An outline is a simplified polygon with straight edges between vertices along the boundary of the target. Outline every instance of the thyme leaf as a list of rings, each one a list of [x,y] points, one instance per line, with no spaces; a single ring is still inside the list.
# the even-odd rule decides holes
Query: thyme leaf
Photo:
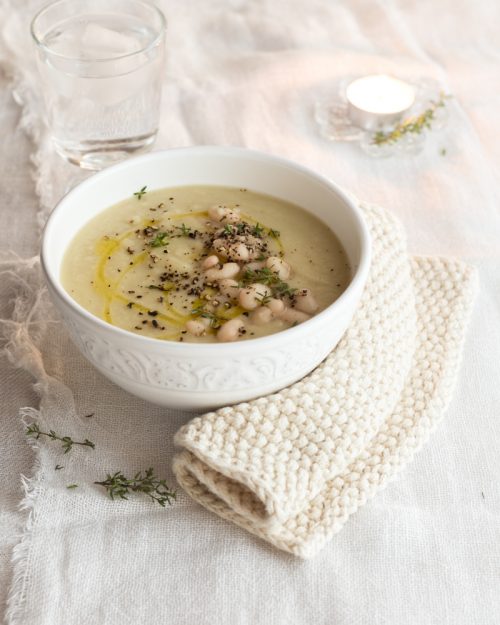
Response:
[[[139,191],[133,193],[133,195],[137,197],[138,200],[140,200],[144,194],[145,195],[147,192],[147,186],[143,186]]]
[[[151,284],[147,286],[149,287],[147,288],[154,290],[158,290],[163,292],[167,292],[171,290],[172,290],[173,286],[166,287],[166,286]]]
[[[191,312],[192,315],[197,315],[197,316],[201,315],[204,311],[204,307],[203,304],[192,309]]]
[[[127,478],[120,470],[112,474],[107,474],[106,480],[93,482],[96,484],[104,487],[111,499],[128,499],[128,494],[136,492],[142,492],[163,507],[167,504],[171,504],[176,498],[176,492],[169,488],[166,481],[155,476],[153,468],[149,468],[144,473],[141,471],[136,473],[132,479]]]

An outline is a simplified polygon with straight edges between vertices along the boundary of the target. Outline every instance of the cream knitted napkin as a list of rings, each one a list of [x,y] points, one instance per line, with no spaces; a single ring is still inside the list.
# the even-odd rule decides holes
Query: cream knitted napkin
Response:
[[[299,382],[275,394],[194,418],[177,432],[175,442],[184,448],[174,459],[174,471],[181,486],[200,504],[286,551],[305,558],[313,556],[333,534],[339,531],[350,515],[386,485],[387,481],[409,462],[443,414],[451,398],[467,322],[477,284],[475,271],[461,262],[436,258],[408,258],[401,225],[383,209],[363,204],[363,209],[373,237],[374,249],[370,276],[358,311],[339,345],[314,372]]]

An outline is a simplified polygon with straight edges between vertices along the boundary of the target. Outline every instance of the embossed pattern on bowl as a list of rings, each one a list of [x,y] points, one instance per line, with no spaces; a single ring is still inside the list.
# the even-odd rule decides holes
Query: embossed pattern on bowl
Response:
[[[370,246],[368,233],[359,210],[352,201],[331,182],[298,165],[269,155],[238,148],[201,147],[163,151],[132,159],[96,174],[76,187],[58,203],[47,224],[42,243],[42,264],[51,295],[74,342],[86,358],[104,375],[129,392],[160,405],[202,410],[246,400],[273,392],[301,378],[312,370],[335,346],[345,331],[359,301],[369,268]],[[73,300],[61,285],[59,272],[66,245],[84,224],[102,210],[130,194],[145,182],[152,188],[198,184],[244,187],[291,201],[314,213],[336,232],[342,242],[354,270],[350,285],[337,301],[307,322],[271,336],[226,344],[199,344],[162,341],[134,334],[108,324],[89,313]]]

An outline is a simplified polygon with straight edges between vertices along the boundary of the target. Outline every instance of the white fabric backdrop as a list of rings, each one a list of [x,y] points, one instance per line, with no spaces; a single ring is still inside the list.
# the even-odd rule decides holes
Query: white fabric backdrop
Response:
[[[499,408],[500,307],[499,270],[500,200],[496,182],[500,161],[498,109],[500,43],[496,31],[500,18],[500,6],[494,2],[407,0],[379,2],[228,1],[192,0],[182,5],[167,0],[162,5],[169,19],[169,62],[160,147],[207,143],[239,144],[289,156],[330,176],[362,198],[389,207],[402,219],[408,229],[410,249],[419,254],[448,254],[474,263],[480,268],[481,292],[476,306],[457,392],[444,424],[402,478],[355,516],[315,560],[303,564],[275,551],[182,498],[175,506],[146,519],[139,502],[118,509],[113,524],[98,528],[91,518],[62,535],[52,527],[39,537],[46,549],[57,551],[60,576],[72,576],[79,581],[78,592],[63,601],[50,585],[27,586],[30,610],[25,623],[140,622],[153,606],[159,622],[185,623],[348,624],[497,624],[500,619],[500,569]],[[333,78],[374,69],[395,70],[411,75],[427,74],[441,79],[455,95],[450,125],[414,157],[374,161],[351,145],[329,144],[319,137],[312,121],[312,103]],[[52,347],[53,361],[47,365],[75,390],[80,414],[93,410],[99,392],[99,426],[110,430],[110,446],[105,459],[116,466],[121,454],[112,448],[112,417],[124,414],[123,429],[136,438],[138,468],[162,457],[157,469],[167,475],[172,451],[171,436],[183,419],[119,394],[73,354],[62,371],[58,355],[69,351],[63,334]],[[19,473],[31,474],[32,453],[19,433],[16,416],[18,406],[35,403],[28,376],[2,363],[1,547],[0,601],[6,600],[11,572],[8,560],[26,515],[14,509],[22,494]],[[36,200],[27,182],[28,156],[32,148],[15,125],[16,117],[5,80],[0,121],[6,138],[0,150],[4,226],[0,232],[2,247],[29,256],[36,250]],[[37,141],[35,174],[44,212],[79,174],[48,153],[33,107],[25,110],[24,122]],[[139,545],[147,533],[161,597],[141,593],[132,545]],[[7,43],[3,54],[10,70],[23,66],[26,58],[16,14],[8,9],[0,23]],[[119,549],[124,564],[118,578],[98,592],[90,573],[111,549]],[[125,597],[147,596],[125,614],[120,611]],[[31,14],[34,3],[15,3],[22,20]],[[44,505],[53,505],[61,493],[52,485]],[[64,494],[79,515],[81,500]],[[113,587],[114,596],[106,602],[103,595]]]

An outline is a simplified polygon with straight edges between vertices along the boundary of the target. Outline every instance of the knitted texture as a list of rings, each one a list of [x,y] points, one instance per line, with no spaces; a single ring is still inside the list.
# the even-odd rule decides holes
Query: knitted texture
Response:
[[[305,558],[314,555],[334,533],[340,530],[347,518],[387,483],[389,479],[410,460],[447,408],[456,374],[468,316],[476,287],[475,271],[459,261],[440,259],[408,258],[403,230],[395,218],[382,209],[364,204],[363,210],[374,241],[371,273],[356,315],[336,349],[308,377],[273,395],[212,412],[189,422],[176,433],[176,443],[184,448],[174,459],[174,470],[180,484],[197,502],[284,550]]]

